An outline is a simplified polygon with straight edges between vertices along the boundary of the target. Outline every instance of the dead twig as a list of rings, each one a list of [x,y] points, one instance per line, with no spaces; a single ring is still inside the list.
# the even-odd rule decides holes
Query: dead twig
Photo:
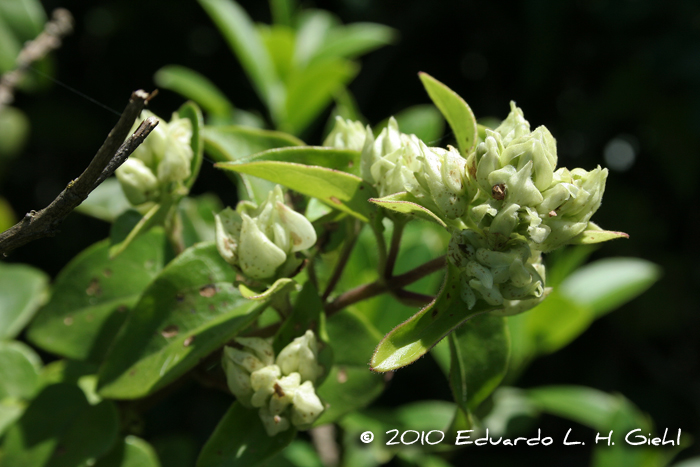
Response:
[[[50,205],[40,211],[27,213],[23,219],[11,228],[0,234],[0,253],[5,256],[11,251],[30,242],[43,237],[56,235],[59,224],[103,181],[113,173],[143,141],[159,122],[156,117],[150,117],[141,124],[134,134],[124,141],[135,121],[146,104],[154,95],[139,89],[133,93],[130,100],[115,127],[111,130],[106,139],[84,172],[76,179],[70,182],[67,186],[53,201]]]

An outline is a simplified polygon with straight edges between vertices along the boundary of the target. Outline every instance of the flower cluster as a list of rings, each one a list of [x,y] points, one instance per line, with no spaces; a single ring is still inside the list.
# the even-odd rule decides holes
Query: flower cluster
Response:
[[[259,408],[259,414],[268,435],[273,436],[288,429],[292,425],[301,430],[309,429],[325,408],[315,392],[314,384],[323,371],[317,362],[318,352],[316,338],[311,330],[302,335],[283,348],[275,360],[273,348],[269,340],[255,337],[249,338],[240,337],[235,339],[238,347],[224,347],[222,366],[226,374],[228,386],[241,404],[247,407]]]
[[[288,207],[285,203],[282,188],[278,184],[269,194],[267,200],[258,206],[250,202],[240,202],[235,210],[228,208],[216,215],[216,244],[221,255],[229,263],[235,266],[245,275],[252,279],[265,281],[288,275],[296,269],[300,263],[293,253],[314,246],[317,238],[314,228],[307,218]]]
[[[544,299],[544,267],[541,261],[541,253],[550,251],[568,243],[585,230],[591,217],[600,206],[608,169],[597,168],[589,172],[582,169],[557,168],[556,141],[544,125],[532,131],[521,110],[511,102],[511,113],[495,130],[485,129],[485,135],[465,159],[455,148],[429,147],[415,136],[401,133],[395,120],[391,118],[388,125],[376,138],[367,127],[361,154],[361,174],[363,179],[376,187],[380,197],[402,192],[409,192],[422,207],[431,211],[441,218],[452,234],[448,258],[460,270],[462,286],[461,296],[471,310],[480,298],[489,305],[501,308],[501,312],[522,311]],[[326,144],[339,144],[359,146],[359,123],[339,120]]]
[[[192,131],[192,125],[190,119],[173,117],[169,124],[159,118],[159,123],[141,144],[115,173],[127,198],[132,205],[139,205],[151,201],[158,201],[162,196],[170,193],[173,188],[190,177],[193,152],[191,145]],[[147,118],[156,115],[144,110],[132,129],[132,134],[141,122]]]

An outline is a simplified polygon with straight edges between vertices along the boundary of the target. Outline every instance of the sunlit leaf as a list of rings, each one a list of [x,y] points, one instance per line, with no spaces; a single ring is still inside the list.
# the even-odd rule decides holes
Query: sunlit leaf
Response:
[[[321,61],[339,57],[346,58],[355,58],[365,54],[383,46],[390,44],[396,39],[396,31],[387,26],[374,23],[354,23],[346,26],[333,28],[329,31],[320,47],[316,50],[312,57],[312,61]]]
[[[29,328],[28,337],[31,342],[44,350],[77,360],[100,361],[126,317],[128,309],[133,306],[151,281],[160,273],[169,256],[167,242],[163,230],[154,230],[136,240],[128,250],[114,259],[109,259],[109,242],[105,240],[90,247],[76,256],[57,276],[51,299],[41,310]]]
[[[112,450],[95,464],[94,467],[160,467],[161,465],[155,452],[152,446],[142,439],[135,436],[129,435],[122,440],[118,441]]]
[[[292,189],[302,194],[314,197],[334,208],[352,215],[366,222],[374,208],[367,200],[376,193],[373,187],[354,175],[323,167],[303,165],[296,163],[273,161],[262,161],[247,163],[220,163],[215,165],[222,169],[257,176]],[[313,150],[322,151],[321,147]]]
[[[413,195],[407,192],[400,192],[395,194],[389,195],[382,198],[373,198],[369,200],[371,202],[388,210],[401,213],[413,217],[434,222],[445,228],[446,226],[445,222],[437,215],[420,204],[418,199]]]
[[[395,328],[379,343],[371,360],[370,365],[373,371],[383,372],[397,369],[412,363],[426,353],[445,336],[466,320],[479,314],[496,309],[482,301],[478,301],[474,308],[469,310],[461,298],[459,291],[460,284],[458,271],[452,264],[448,262],[448,272],[442,287],[435,300],[421,310],[408,320]]]
[[[95,189],[88,196],[75,210],[83,214],[88,215],[107,222],[113,222],[122,214],[127,210],[132,208],[124,193],[119,182],[116,178],[109,178],[102,183]]]
[[[189,248],[172,261],[149,286],[129,313],[128,319],[117,336],[99,372],[99,395],[108,398],[129,399],[143,397],[170,383],[199,363],[202,359],[221,347],[254,320],[267,304],[245,299],[233,284],[236,279],[236,272],[220,255],[214,244],[202,243]]]
[[[419,76],[432,101],[441,112],[449,124],[455,136],[460,153],[465,157],[476,143],[477,137],[477,128],[475,118],[470,108],[462,98],[442,83],[426,73],[420,72]]]

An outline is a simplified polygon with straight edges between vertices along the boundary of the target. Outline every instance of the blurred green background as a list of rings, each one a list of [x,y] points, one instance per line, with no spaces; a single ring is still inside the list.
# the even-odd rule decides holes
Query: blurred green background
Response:
[[[424,70],[452,88],[468,102],[478,117],[505,118],[511,98],[522,108],[533,127],[546,124],[558,141],[560,166],[592,168],[599,164],[610,169],[606,196],[594,220],[604,228],[628,232],[631,238],[604,244],[592,257],[637,256],[662,265],[663,278],[640,298],[594,324],[581,338],[559,352],[536,360],[519,381],[522,388],[553,384],[577,384],[624,395],[653,418],[658,431],[682,429],[697,441],[682,457],[700,454],[700,316],[695,294],[700,288],[700,210],[695,208],[700,170],[700,9],[698,1],[604,0],[573,1],[533,0],[517,2],[477,0],[337,0],[301,3],[305,6],[331,10],[345,22],[370,21],[393,26],[401,35],[396,43],[364,56],[360,73],[350,87],[362,112],[372,125],[409,106],[429,102],[416,73]],[[148,2],[44,0],[46,10],[64,6],[74,14],[77,28],[51,60],[55,78],[119,112],[134,89],[154,89],[153,74],[164,65],[181,64],[208,76],[238,108],[264,110],[245,75],[209,18],[195,1],[152,0]],[[32,130],[25,150],[0,170],[0,195],[7,199],[17,215],[46,206],[68,182],[83,170],[118,116],[61,87],[48,83],[33,94],[17,93],[15,105],[27,114]],[[222,393],[183,390],[152,409],[143,437],[161,439],[160,451],[170,442],[176,450],[179,431],[194,431],[204,442],[230,401]],[[8,261],[31,263],[54,276],[69,260],[88,245],[107,236],[110,225],[75,213],[63,224],[60,236],[35,242],[13,253]],[[516,459],[520,466],[547,463],[588,466],[590,447],[563,447],[559,441],[549,447],[483,448],[463,451],[462,458],[479,466],[503,465]],[[390,407],[413,400],[451,398],[446,381],[431,358],[397,372],[377,405]],[[216,191],[226,204],[235,204],[236,194],[227,178],[206,163],[193,193]],[[537,426],[558,441],[570,426],[592,443],[595,433],[566,420],[545,416]],[[152,103],[152,110],[165,117],[180,106],[182,97],[164,90]],[[256,21],[270,22],[268,2],[247,0],[239,2]],[[303,138],[307,143],[320,143],[330,108]]]

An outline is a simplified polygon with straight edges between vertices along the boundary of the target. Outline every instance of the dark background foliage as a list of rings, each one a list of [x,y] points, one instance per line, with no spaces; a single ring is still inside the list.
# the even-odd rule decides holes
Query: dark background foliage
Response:
[[[351,87],[362,111],[373,124],[410,105],[429,102],[415,73],[425,70],[462,95],[478,116],[506,117],[509,99],[515,100],[533,126],[546,125],[558,140],[560,165],[590,169],[599,164],[611,168],[605,200],[594,220],[605,228],[629,232],[631,240],[606,243],[594,256],[638,256],[662,265],[664,278],[642,297],[596,323],[584,335],[564,350],[535,362],[518,383],[525,387],[547,384],[575,384],[623,394],[654,418],[657,428],[682,429],[700,441],[700,323],[696,295],[700,282],[697,197],[700,159],[700,5],[697,1],[609,0],[570,1],[532,0],[517,2],[477,0],[330,0],[303,3],[336,12],[344,22],[371,21],[387,24],[401,32],[398,43],[364,57],[362,71]],[[76,30],[54,57],[55,78],[119,112],[135,88],[153,89],[153,73],[165,64],[183,64],[208,76],[242,109],[263,109],[241,69],[205,13],[195,1],[154,0],[149,2],[44,0],[47,11],[59,6],[70,8],[77,20]],[[18,213],[43,207],[85,167],[117,118],[113,113],[64,88],[51,84],[38,94],[18,96],[16,104],[30,115],[32,137],[24,154],[3,170],[0,188]],[[143,434],[156,440],[160,450],[194,448],[206,439],[230,399],[213,391],[186,386],[148,411]],[[34,264],[54,275],[79,251],[108,234],[108,225],[74,213],[64,224],[59,237],[38,241],[14,253],[9,260]],[[538,426],[558,440],[551,448],[473,449],[461,455],[479,465],[501,465],[510,458],[528,466],[571,457],[570,465],[588,465],[588,446],[563,448],[558,441],[574,423],[547,417]],[[395,374],[389,389],[378,403],[387,406],[423,398],[450,398],[445,381],[429,357]],[[235,190],[207,163],[193,191],[216,191],[228,205],[235,202]],[[156,114],[167,115],[181,103],[179,96],[164,91],[151,105]],[[267,1],[240,1],[255,20],[269,22]],[[311,143],[321,140],[322,121],[304,138]],[[196,434],[192,444],[173,442],[185,432]],[[580,427],[581,438],[593,440],[594,434]],[[700,453],[699,443],[682,456]]]

